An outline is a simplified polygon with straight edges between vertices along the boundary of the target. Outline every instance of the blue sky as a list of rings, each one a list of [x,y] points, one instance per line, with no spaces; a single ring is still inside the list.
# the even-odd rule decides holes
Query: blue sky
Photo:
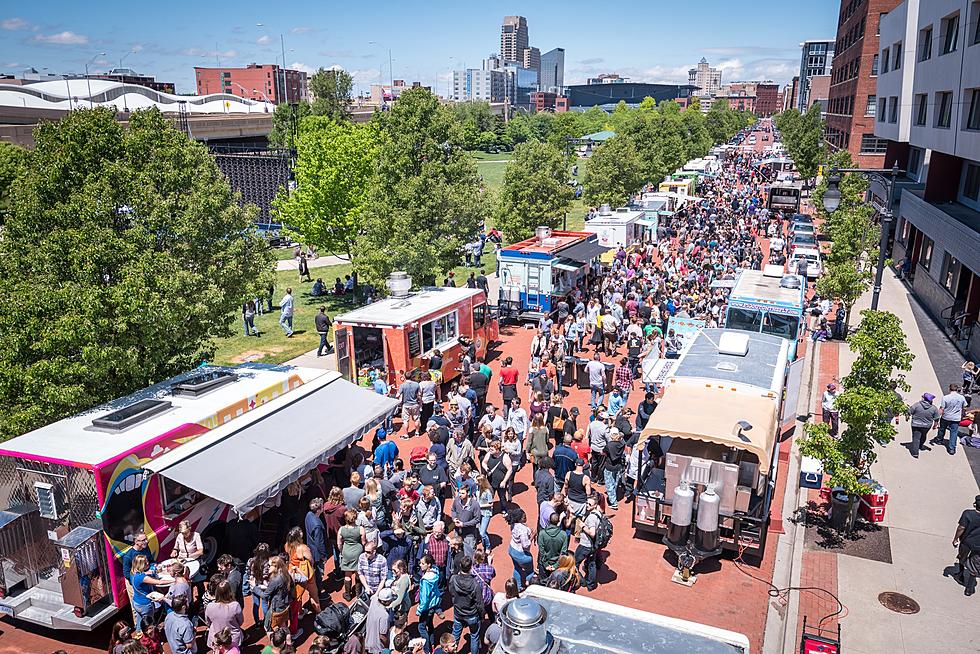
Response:
[[[55,1],[3,3],[11,9],[0,8],[0,72],[14,73],[31,66],[57,72],[82,72],[86,62],[96,59],[90,70],[104,70],[120,64],[177,84],[178,92],[193,92],[193,66],[242,65],[250,62],[273,63],[281,60],[280,34],[285,42],[287,65],[309,69],[338,65],[353,73],[359,90],[388,77],[388,48],[392,52],[395,79],[418,80],[445,94],[449,70],[480,65],[481,58],[499,50],[499,26],[505,13],[527,17],[531,44],[544,52],[558,46],[566,49],[566,83],[580,83],[589,75],[615,72],[638,81],[686,82],[686,71],[703,56],[724,70],[723,81],[769,78],[788,83],[799,64],[799,43],[808,38],[834,38],[838,2],[789,2],[774,0],[631,1],[614,3],[540,0],[533,2],[352,2],[220,2],[173,0],[167,2],[91,3]]]

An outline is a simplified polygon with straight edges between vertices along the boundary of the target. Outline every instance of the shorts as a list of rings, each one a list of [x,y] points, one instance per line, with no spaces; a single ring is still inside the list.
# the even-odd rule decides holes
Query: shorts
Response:
[[[402,422],[407,424],[410,420],[418,423],[420,417],[420,408],[417,404],[413,406],[403,406],[401,413]]]

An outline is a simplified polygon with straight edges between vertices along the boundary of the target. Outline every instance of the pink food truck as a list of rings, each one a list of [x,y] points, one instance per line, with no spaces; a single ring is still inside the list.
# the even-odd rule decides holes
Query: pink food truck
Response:
[[[55,629],[92,630],[128,603],[119,557],[130,548],[136,533],[146,532],[157,560],[169,557],[179,521],[188,520],[204,539],[204,564],[222,550],[226,520],[274,505],[281,491],[394,414],[396,401],[351,384],[336,372],[293,367],[249,364],[236,367],[203,367],[0,444],[0,506],[8,507],[0,512],[0,614]]]

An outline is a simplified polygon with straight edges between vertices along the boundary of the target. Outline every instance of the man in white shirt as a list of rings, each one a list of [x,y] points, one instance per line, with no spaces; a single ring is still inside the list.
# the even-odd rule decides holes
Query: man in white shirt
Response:
[[[835,406],[836,399],[840,393],[835,383],[830,383],[823,394],[821,406],[823,422],[830,425],[830,436],[837,438],[839,430],[839,411]]]
[[[591,392],[590,405],[593,409],[602,404],[604,399],[605,389],[605,367],[600,359],[600,355],[597,351],[594,355],[593,360],[588,362],[585,367],[589,377],[590,391]]]
[[[286,293],[280,301],[279,305],[281,312],[279,323],[288,338],[293,335],[293,324],[294,302],[291,288],[287,288]]]

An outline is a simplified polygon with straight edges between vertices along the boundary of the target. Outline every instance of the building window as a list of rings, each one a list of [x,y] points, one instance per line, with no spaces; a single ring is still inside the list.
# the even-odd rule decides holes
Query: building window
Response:
[[[973,25],[973,29],[971,41],[971,45],[980,44],[980,0],[973,0],[971,12]]]
[[[955,280],[959,265],[959,262],[947,252],[944,255],[941,276],[941,280],[944,287],[948,292],[953,293]]]
[[[892,70],[899,70],[901,67],[902,47],[902,43],[900,42],[893,45],[892,49],[893,53],[893,61]]]
[[[889,123],[897,123],[898,97],[893,96],[890,100],[889,109]]]
[[[917,148],[910,148],[906,176],[917,181],[921,167],[923,151]]]
[[[970,96],[969,109],[965,129],[970,130],[980,130],[980,89],[973,89],[969,91]]]
[[[887,144],[886,140],[878,138],[873,134],[862,134],[860,152],[862,154],[883,154],[886,152]]]
[[[942,20],[942,45],[940,54],[943,55],[955,52],[958,46],[959,13],[956,13]]]
[[[962,194],[963,197],[974,202],[980,201],[980,164],[971,163],[967,163],[965,167]]]
[[[949,129],[951,122],[952,100],[952,91],[936,92],[936,103],[937,111],[935,127]]]
[[[898,240],[903,243],[907,243],[909,237],[911,225],[909,221],[905,219],[902,219],[901,228],[899,233],[900,235]]]
[[[879,63],[879,54],[874,54],[871,70],[871,76],[875,76],[878,75]]]
[[[916,110],[914,124],[918,126],[923,126],[927,124],[928,102],[928,98],[927,94],[919,94],[915,96],[915,112]]]
[[[923,239],[920,250],[919,264],[927,271],[930,269],[934,246],[934,243],[932,239],[923,235]]]
[[[933,31],[931,25],[920,31],[919,42],[919,61],[925,61],[931,58],[932,39]]]
[[[884,74],[889,72],[890,54],[890,49],[887,48],[881,51],[881,73]]]
[[[875,116],[877,112],[876,110],[877,104],[877,96],[873,95],[868,95],[865,116]]]
[[[877,112],[878,110],[877,119],[878,122],[885,122],[887,112],[888,98],[880,98],[881,101],[877,103]]]

